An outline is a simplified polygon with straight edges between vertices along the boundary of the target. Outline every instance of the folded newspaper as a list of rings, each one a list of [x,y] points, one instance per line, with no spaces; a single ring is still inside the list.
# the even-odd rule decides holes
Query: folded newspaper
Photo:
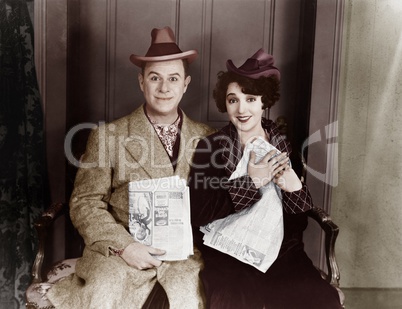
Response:
[[[180,179],[179,176],[168,177],[131,182],[129,184],[129,231],[136,241],[140,242],[146,245],[165,250],[167,254],[156,257],[161,260],[173,261],[176,260],[184,260],[193,254],[193,242],[190,218],[190,210],[189,189],[184,179]]]
[[[262,198],[256,203],[248,208],[236,213],[230,215],[222,219],[216,220],[199,229],[205,234],[203,238],[204,244],[229,255],[243,262],[251,265],[261,271],[265,273],[276,259],[278,255],[283,239],[283,220],[281,190],[271,180],[268,184],[261,188]],[[243,156],[229,180],[235,179],[247,174],[247,168],[250,151],[253,150],[256,154],[256,163],[271,150],[276,148],[261,138],[258,138],[251,143],[247,144],[244,151]]]

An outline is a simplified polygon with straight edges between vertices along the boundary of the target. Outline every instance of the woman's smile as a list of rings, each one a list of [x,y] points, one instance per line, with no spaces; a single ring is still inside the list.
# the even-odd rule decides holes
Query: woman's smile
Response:
[[[236,128],[240,136],[241,142],[245,141],[252,137],[259,136],[264,136],[265,134],[261,124],[262,115],[264,111],[262,107],[261,95],[256,95],[243,93],[242,88],[235,82],[228,84],[226,96],[226,109],[230,120]]]
[[[238,122],[245,123],[253,116],[239,116],[236,118],[240,121]]]

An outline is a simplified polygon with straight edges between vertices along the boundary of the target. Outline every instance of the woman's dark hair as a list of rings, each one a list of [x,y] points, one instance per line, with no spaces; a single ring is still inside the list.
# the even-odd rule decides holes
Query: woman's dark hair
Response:
[[[226,112],[226,98],[228,86],[231,83],[237,83],[241,88],[243,93],[254,95],[262,95],[261,99],[263,104],[262,109],[271,108],[280,97],[279,88],[280,90],[280,83],[278,79],[273,76],[265,77],[261,77],[257,79],[252,79],[229,71],[225,72],[218,72],[218,80],[213,91],[213,96],[219,111],[223,113]]]

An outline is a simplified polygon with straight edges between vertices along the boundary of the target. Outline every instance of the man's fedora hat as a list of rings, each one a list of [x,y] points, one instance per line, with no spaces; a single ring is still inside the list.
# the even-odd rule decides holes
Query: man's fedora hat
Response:
[[[184,52],[182,52],[175,42],[175,37],[173,32],[170,27],[167,26],[161,29],[154,28],[151,33],[152,40],[151,45],[148,50],[145,56],[140,56],[133,54],[130,57],[130,61],[136,65],[136,66],[141,67],[143,62],[150,62],[163,61],[183,59],[187,59],[189,63],[194,61],[198,54],[197,50],[191,50]]]
[[[237,74],[254,79],[257,79],[262,76],[268,77],[269,76],[275,76],[280,81],[280,73],[278,69],[274,65],[274,59],[272,55],[265,53],[263,49],[259,49],[252,57],[247,59],[245,63],[241,66],[237,68],[233,63],[232,60],[227,60],[226,66],[228,70]]]

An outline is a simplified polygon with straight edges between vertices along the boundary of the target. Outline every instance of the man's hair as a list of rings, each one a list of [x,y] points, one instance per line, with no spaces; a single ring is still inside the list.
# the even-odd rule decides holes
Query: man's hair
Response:
[[[213,91],[213,97],[217,106],[219,111],[223,113],[227,112],[226,107],[226,100],[227,90],[230,83],[236,83],[240,86],[243,93],[254,95],[262,95],[262,109],[270,108],[280,99],[280,82],[276,77],[272,76],[266,77],[262,76],[258,79],[254,79],[237,74],[229,71],[225,72],[218,72],[218,80]]]
[[[189,64],[187,59],[181,59],[183,64],[185,76],[184,75],[185,79],[189,74]],[[148,62],[144,61],[142,63],[141,70],[141,74],[144,75],[145,69],[145,67],[147,63]]]

